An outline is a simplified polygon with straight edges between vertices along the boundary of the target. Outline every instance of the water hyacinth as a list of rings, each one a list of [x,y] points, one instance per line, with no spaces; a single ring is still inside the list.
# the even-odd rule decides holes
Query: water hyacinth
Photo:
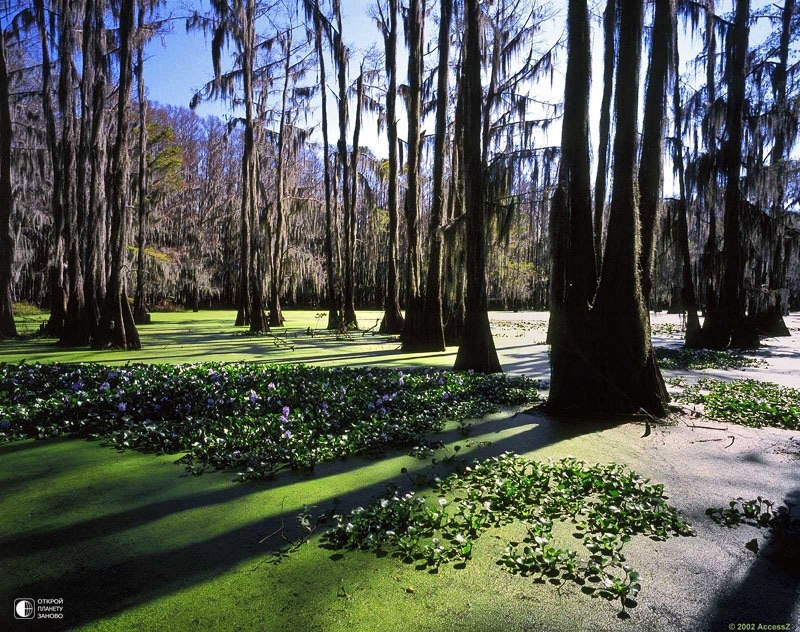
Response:
[[[186,452],[185,461],[196,471],[208,468],[241,470],[243,478],[266,478],[282,467],[309,468],[319,461],[335,459],[361,452],[414,445],[422,434],[440,430],[447,420],[461,421],[497,410],[497,406],[529,403],[538,399],[535,381],[498,375],[459,374],[439,369],[378,369],[326,368],[297,365],[256,365],[241,363],[204,363],[189,365],[156,365],[134,364],[112,368],[98,364],[0,364],[0,437],[0,442],[22,438],[67,435],[107,438],[117,446],[159,453]]]

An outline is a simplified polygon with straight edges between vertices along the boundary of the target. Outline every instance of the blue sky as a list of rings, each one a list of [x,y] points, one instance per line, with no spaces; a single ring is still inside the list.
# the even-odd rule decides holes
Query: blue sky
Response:
[[[200,31],[186,32],[184,19],[175,19],[169,33],[153,40],[148,46],[145,67],[145,81],[150,100],[166,104],[187,106],[195,91],[211,79],[213,75],[209,39]],[[382,51],[383,42],[375,23],[368,15],[369,8],[375,0],[342,0],[343,24],[344,37],[353,57],[350,70],[350,80],[354,79],[355,67],[363,52],[377,44]],[[385,135],[378,137],[375,119],[365,118],[362,134],[362,143],[371,147],[376,154],[386,156]],[[193,9],[203,13],[209,9],[209,2],[198,2],[186,3],[179,0],[169,0],[166,10],[174,16],[188,16]],[[200,116],[213,115],[224,118],[230,114],[230,107],[224,101],[213,101],[200,104],[196,111]],[[557,71],[554,84],[542,87],[550,93],[542,97],[560,102],[563,92]],[[400,83],[405,82],[404,44],[401,36],[399,40],[398,63],[400,67]],[[426,39],[435,38],[437,26],[432,19],[426,26]],[[556,126],[549,134],[547,142],[555,144],[559,139]],[[556,41],[564,24],[558,24],[558,30],[549,39]],[[335,110],[330,115],[331,129],[336,129]],[[404,135],[404,121],[400,120],[400,136]],[[335,85],[334,77],[329,75],[329,85]],[[431,120],[426,131],[433,133]]]
[[[168,0],[166,11],[179,18],[175,20],[170,31],[149,43],[145,68],[145,79],[150,99],[166,104],[187,106],[194,92],[212,78],[210,44],[204,33],[197,31],[186,33],[185,18],[193,9],[201,13],[209,9],[208,2],[191,2],[180,0]],[[345,40],[352,52],[350,79],[354,77],[355,67],[363,52],[376,43],[383,49],[380,34],[367,11],[375,0],[342,0],[343,26]],[[593,29],[593,61],[595,68],[590,112],[592,117],[592,136],[596,135],[602,84],[602,30],[596,22]],[[557,62],[554,80],[540,83],[535,89],[537,97],[554,102],[561,101],[563,94],[563,77],[562,70],[566,55],[562,50]],[[376,154],[386,156],[385,136],[379,137],[374,120],[366,119],[362,133],[362,143],[371,147]],[[214,115],[224,119],[230,112],[229,105],[222,101],[201,103],[196,112],[201,116]],[[554,42],[562,35],[565,1],[554,0],[553,5],[561,12],[545,34],[545,39]],[[691,44],[684,35],[681,50],[682,65],[699,51],[700,43],[696,37]],[[540,144],[558,144],[560,137],[560,125],[556,121],[545,138],[540,139]],[[404,82],[404,47],[401,36],[399,44],[398,61],[401,66],[400,82]],[[750,33],[753,41],[763,37],[769,26],[761,24]],[[437,27],[432,19],[428,24],[426,38],[435,38]],[[596,0],[592,3],[596,15],[600,14],[605,4],[604,0]],[[335,109],[331,103],[330,122],[332,131],[336,129]],[[426,121],[427,132],[432,133],[432,121]],[[400,120],[400,135],[404,136],[404,121]],[[730,9],[730,3],[723,1],[721,9]],[[329,76],[329,85],[335,85],[334,77]],[[312,119],[319,116],[319,112],[312,112]],[[646,73],[646,58],[641,72]],[[541,44],[541,51],[550,45]],[[760,1],[754,5],[764,4]]]
[[[150,42],[145,63],[145,82],[150,99],[164,104],[188,106],[193,94],[213,77],[213,73],[209,38],[199,31],[186,32],[185,19],[175,19],[170,32]],[[368,17],[367,10],[373,0],[343,0],[342,6],[345,40],[359,59],[358,52],[368,49],[373,42],[378,42],[380,35],[372,19]],[[193,9],[201,13],[209,10],[209,2],[183,3],[171,0],[167,4],[167,10],[174,16],[187,16]],[[223,118],[230,114],[230,107],[223,100],[201,103],[196,110],[200,116],[213,115]],[[373,123],[370,130],[364,130],[375,135]]]

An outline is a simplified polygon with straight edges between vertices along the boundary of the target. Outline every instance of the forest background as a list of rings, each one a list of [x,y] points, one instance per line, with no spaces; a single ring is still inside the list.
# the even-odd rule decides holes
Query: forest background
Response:
[[[566,5],[508,0],[478,4],[476,48],[469,53],[468,3],[378,0],[356,19],[340,2],[235,0],[194,7],[141,0],[3,2],[0,106],[0,337],[14,337],[13,304],[27,302],[47,308],[50,317],[42,331],[67,346],[137,348],[136,323],[147,322],[149,308],[238,307],[237,323],[256,333],[284,324],[283,305],[326,310],[329,329],[357,328],[356,307],[384,308],[382,332],[401,334],[405,349],[437,349],[461,341],[467,316],[483,308],[546,309],[551,306],[556,247],[571,238],[553,230],[565,142],[575,125],[560,128],[565,108],[560,81],[567,63]],[[781,332],[781,314],[800,305],[797,130],[800,113],[797,37],[800,15],[794,0],[781,3],[650,2],[635,35],[644,40],[633,98],[644,116],[632,147],[642,229],[635,252],[647,307],[692,313],[718,311],[726,283],[735,283],[735,308],[759,334]],[[621,114],[611,103],[618,98],[625,36],[621,4],[612,0],[587,7],[597,68],[591,120],[591,201],[593,253],[599,269],[604,257],[614,182],[612,147]],[[189,68],[207,64],[209,80],[191,98],[190,108],[147,100],[149,50],[171,42],[170,29],[202,33],[211,47],[207,58],[192,59]],[[686,341],[694,346],[722,346],[754,339],[746,330],[700,336],[689,322]],[[158,79],[181,85],[183,64],[175,59],[171,76],[161,67]],[[480,221],[470,221],[470,185],[478,182]],[[365,50],[365,30],[371,26],[379,45]],[[197,114],[215,103],[224,117]],[[480,297],[467,287],[480,279]],[[478,94],[477,112],[468,102]]]

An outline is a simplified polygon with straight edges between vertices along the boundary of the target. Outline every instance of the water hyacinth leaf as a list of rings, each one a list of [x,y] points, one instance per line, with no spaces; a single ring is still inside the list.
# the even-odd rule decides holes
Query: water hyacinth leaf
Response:
[[[666,502],[661,485],[652,484],[619,465],[590,465],[571,458],[543,463],[506,453],[470,465],[435,482],[431,498],[416,496],[416,502],[404,501],[408,510],[401,513],[405,520],[414,525],[419,538],[413,543],[381,541],[381,546],[397,547],[407,559],[422,560],[418,568],[437,569],[448,562],[460,569],[475,549],[477,538],[491,528],[518,521],[526,526],[527,536],[521,541],[508,542],[497,564],[509,572],[532,578],[537,582],[560,586],[569,581],[581,586],[584,593],[618,602],[624,609],[641,589],[640,574],[624,563],[623,546],[636,534],[657,535],[661,539],[674,535],[694,535],[693,531]],[[377,532],[394,519],[383,498],[358,514],[339,517],[339,522],[324,538],[327,546],[375,550]],[[583,560],[577,551],[559,546],[553,532],[555,522],[568,523],[591,557]],[[357,530],[363,538],[355,542],[347,535],[350,522],[361,522]],[[613,500],[599,492],[610,485],[627,501]],[[417,554],[409,554],[408,546],[417,547]],[[510,493],[515,502],[507,502]]]
[[[497,410],[499,406],[527,404],[539,398],[534,380],[454,372],[437,369],[412,369],[404,372],[401,386],[395,370],[374,368],[327,368],[298,365],[257,365],[241,363],[203,363],[187,365],[158,365],[130,364],[123,367],[110,367],[99,364],[0,364],[0,391],[9,394],[0,401],[0,442],[24,438],[69,435],[106,438],[118,447],[157,453],[186,453],[185,462],[192,472],[221,468],[241,472],[243,478],[269,478],[282,468],[309,469],[317,463],[359,453],[414,445],[422,435],[441,430],[446,421],[472,419]],[[446,400],[441,397],[443,387],[448,393]]]

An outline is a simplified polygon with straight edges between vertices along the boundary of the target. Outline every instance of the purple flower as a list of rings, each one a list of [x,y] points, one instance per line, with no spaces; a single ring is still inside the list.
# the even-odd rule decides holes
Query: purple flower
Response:
[[[288,417],[290,413],[290,408],[287,406],[283,406],[282,411],[282,417],[287,418],[289,418]]]
[[[208,398],[207,402],[207,406],[210,408],[212,408],[214,406],[214,402],[213,398]]]
[[[82,380],[78,379],[71,387],[73,391],[77,391],[83,388],[84,387],[84,383]]]
[[[127,407],[127,404],[124,402],[119,402],[118,406],[118,410],[121,412],[125,412]]]
[[[292,435],[291,431],[287,429],[287,431],[286,429],[282,435],[282,436],[284,439],[288,439],[292,437]]]
[[[99,390],[110,390],[110,385],[108,381],[104,382],[100,385]]]
[[[251,404],[255,404],[257,402],[258,398],[258,397],[257,393],[253,390],[251,390],[249,394],[249,400]]]
[[[450,394],[446,391],[442,393],[442,398],[445,399],[445,400],[450,398]]]
[[[270,382],[267,386],[268,389],[273,390],[276,388],[276,384],[275,386],[274,382]]]

